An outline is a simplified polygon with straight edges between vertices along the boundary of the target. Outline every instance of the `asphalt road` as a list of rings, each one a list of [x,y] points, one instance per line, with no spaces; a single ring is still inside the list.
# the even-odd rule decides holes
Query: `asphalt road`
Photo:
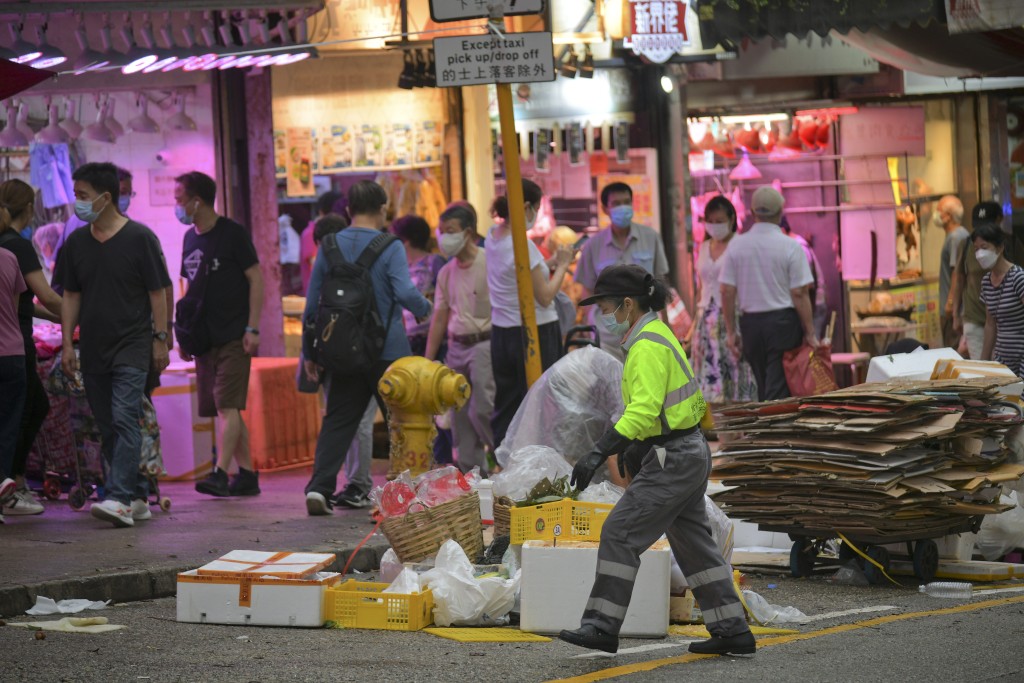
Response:
[[[872,611],[827,617],[796,627],[799,636],[762,636],[758,654],[752,659],[686,657],[686,638],[671,636],[665,640],[623,640],[621,649],[658,647],[609,657],[579,657],[588,653],[555,640],[547,643],[463,644],[423,633],[400,633],[380,631],[238,627],[176,623],[174,599],[125,604],[99,613],[128,629],[100,635],[48,633],[45,640],[36,640],[32,632],[11,627],[0,628],[0,681],[375,681],[513,681],[520,682],[621,680],[663,682],[690,679],[706,682],[773,681],[995,681],[1018,683],[1024,679],[1024,584],[987,595],[977,592],[970,601],[940,600],[918,594],[913,588],[835,586],[820,577],[798,580],[782,577],[753,577],[748,585],[774,604],[795,606],[811,616],[854,610]]]

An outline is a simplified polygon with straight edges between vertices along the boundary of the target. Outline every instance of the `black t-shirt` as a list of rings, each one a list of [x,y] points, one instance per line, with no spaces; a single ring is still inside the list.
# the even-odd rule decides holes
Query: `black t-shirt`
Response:
[[[26,279],[32,273],[42,269],[38,256],[31,242],[12,230],[8,229],[0,233],[0,248],[6,249],[14,254],[17,259],[22,276]],[[29,288],[19,296],[18,317],[22,334],[27,344],[31,343],[34,312],[34,296],[33,291]]]
[[[85,373],[104,373],[123,365],[146,370],[150,368],[153,340],[152,310],[149,293],[161,291],[171,284],[163,259],[158,238],[149,228],[130,219],[120,230],[105,242],[98,242],[88,227],[75,231],[69,236],[62,249],[61,278],[66,292],[81,292],[81,304],[79,321],[81,332],[81,368]]]
[[[241,225],[221,215],[211,230],[200,234],[193,228],[189,228],[184,235],[181,275],[190,282],[185,297],[190,299],[198,294],[191,285],[200,269],[207,261],[211,265],[205,288],[205,300],[203,306],[203,318],[213,346],[219,346],[242,337],[248,324],[249,310],[249,283],[244,272],[258,262],[258,257],[248,231]]]

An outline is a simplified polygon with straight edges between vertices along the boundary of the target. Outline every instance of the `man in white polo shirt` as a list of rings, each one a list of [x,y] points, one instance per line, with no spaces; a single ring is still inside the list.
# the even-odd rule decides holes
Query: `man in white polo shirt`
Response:
[[[720,280],[728,347],[737,356],[741,353],[753,369],[760,401],[790,397],[782,362],[784,352],[806,343],[816,348],[820,345],[813,328],[813,312],[808,289],[813,277],[803,250],[796,241],[786,236],[779,226],[784,206],[783,196],[769,185],[756,189],[750,207],[758,220],[747,233],[735,237],[723,258]],[[737,303],[740,311],[739,336],[735,324]]]

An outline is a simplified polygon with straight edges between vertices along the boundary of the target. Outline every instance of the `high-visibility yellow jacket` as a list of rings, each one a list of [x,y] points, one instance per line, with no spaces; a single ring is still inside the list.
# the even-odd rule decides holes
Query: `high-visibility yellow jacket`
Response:
[[[694,378],[691,367],[678,341],[668,326],[659,319],[655,313],[649,312],[636,323],[623,344],[626,358],[622,380],[622,392],[625,409],[615,428],[620,435],[633,440],[642,440],[695,426],[700,422],[707,408],[704,398]]]

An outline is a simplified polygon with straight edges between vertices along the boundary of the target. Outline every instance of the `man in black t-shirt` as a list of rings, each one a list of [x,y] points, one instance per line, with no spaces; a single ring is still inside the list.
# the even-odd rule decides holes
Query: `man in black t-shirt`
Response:
[[[258,495],[260,491],[249,448],[249,433],[240,413],[246,406],[251,357],[257,352],[259,343],[258,325],[262,308],[263,282],[256,252],[248,231],[243,226],[215,212],[216,185],[213,178],[194,170],[175,179],[175,214],[182,223],[189,226],[184,235],[181,276],[190,283],[183,299],[202,297],[201,314],[195,324],[203,326],[210,348],[195,358],[200,417],[220,417],[219,456],[209,476],[195,485],[198,492],[215,496]],[[239,472],[229,483],[226,471],[234,458],[238,460]],[[193,358],[179,345],[179,353],[185,361]],[[204,274],[200,286],[192,287],[200,273]]]
[[[106,500],[91,506],[92,515],[124,528],[152,516],[148,505],[148,480],[139,471],[142,441],[140,426],[143,393],[150,368],[162,371],[168,364],[166,300],[164,290],[170,283],[157,236],[145,226],[118,213],[119,186],[116,167],[108,163],[88,163],[74,171],[75,214],[89,225],[72,233],[63,249],[60,278],[65,288],[62,310],[62,370],[71,378],[80,367],[73,346],[74,327],[80,325],[80,362],[87,398],[102,435],[102,451],[107,464]]]

